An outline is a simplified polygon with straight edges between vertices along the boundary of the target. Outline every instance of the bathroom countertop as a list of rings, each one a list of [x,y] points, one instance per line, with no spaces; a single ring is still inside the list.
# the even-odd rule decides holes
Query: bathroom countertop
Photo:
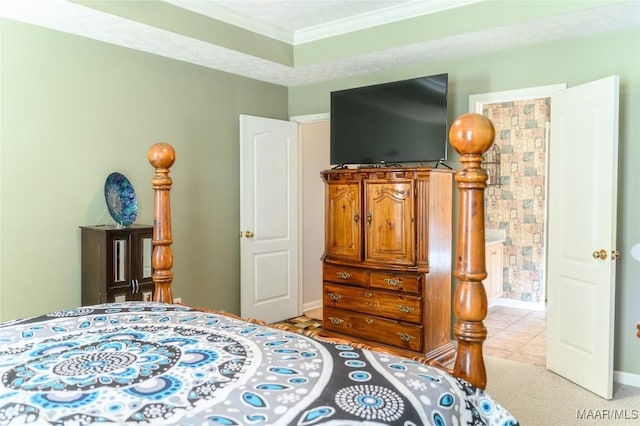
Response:
[[[504,238],[486,238],[485,241],[485,245],[488,246],[493,245],[502,244],[506,241],[505,240]]]
[[[506,240],[506,232],[503,230],[495,230],[487,229],[485,232],[485,245],[489,245],[500,244],[504,243]]]

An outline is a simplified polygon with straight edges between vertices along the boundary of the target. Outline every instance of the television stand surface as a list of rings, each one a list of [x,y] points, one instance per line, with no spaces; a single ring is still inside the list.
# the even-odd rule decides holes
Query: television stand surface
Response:
[[[362,164],[358,165],[359,170],[360,169],[379,168],[400,167],[404,167],[400,164],[396,163],[387,163],[383,161],[382,162],[376,163],[366,164]]]

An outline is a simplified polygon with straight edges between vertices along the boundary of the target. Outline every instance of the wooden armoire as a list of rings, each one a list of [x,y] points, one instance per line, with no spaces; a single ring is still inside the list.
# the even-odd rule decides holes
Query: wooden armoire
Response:
[[[380,346],[386,346],[413,355],[419,354],[443,362],[453,359],[455,347],[451,339],[452,215],[452,193],[454,173],[450,170],[424,167],[387,167],[327,170],[321,173],[325,186],[325,251],[323,257],[323,328],[326,333]]]

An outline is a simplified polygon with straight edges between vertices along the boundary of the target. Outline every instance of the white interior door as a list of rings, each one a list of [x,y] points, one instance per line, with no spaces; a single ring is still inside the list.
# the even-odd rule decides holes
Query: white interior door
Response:
[[[548,243],[547,367],[570,380],[607,399],[612,398],[615,288],[615,262],[611,254],[616,247],[618,109],[619,77],[613,76],[552,94],[549,189]],[[594,257],[594,252],[604,251],[606,257]]]
[[[297,124],[293,122],[240,115],[240,178],[241,202],[240,211],[241,241],[241,316],[260,319],[271,323],[299,315],[298,300],[298,165]]]

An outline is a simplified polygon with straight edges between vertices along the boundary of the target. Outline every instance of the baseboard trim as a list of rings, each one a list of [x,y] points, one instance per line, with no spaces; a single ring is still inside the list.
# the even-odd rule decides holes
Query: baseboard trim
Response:
[[[317,309],[322,307],[322,299],[319,299],[314,301],[308,302],[303,304],[303,312],[306,312],[312,310]]]
[[[493,306],[500,306],[542,311],[546,309],[545,303],[539,302],[529,302],[516,300],[512,299],[500,298],[490,305]],[[629,373],[622,371],[613,371],[613,381],[616,383],[640,388],[640,374]]]
[[[613,379],[615,383],[632,386],[635,387],[640,388],[640,374],[637,374],[620,371],[614,371],[613,375]]]
[[[539,311],[543,311],[547,308],[544,302],[530,302],[517,300],[513,299],[499,298],[489,305],[494,306],[500,306]]]

